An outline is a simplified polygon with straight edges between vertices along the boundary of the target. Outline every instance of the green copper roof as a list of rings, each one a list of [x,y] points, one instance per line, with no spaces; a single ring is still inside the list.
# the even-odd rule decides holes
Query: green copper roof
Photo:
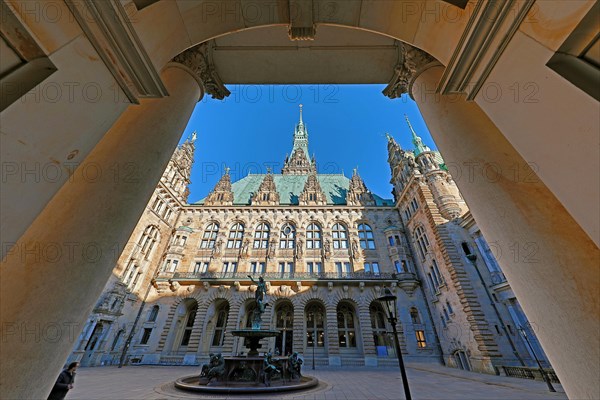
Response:
[[[346,205],[346,194],[349,188],[350,179],[340,174],[318,174],[317,176],[319,183],[327,198],[327,205]],[[280,198],[280,205],[299,205],[298,197],[304,188],[308,175],[286,175],[274,174],[273,176]],[[258,189],[265,176],[264,174],[251,174],[232,184],[232,189],[234,196],[233,205],[250,205],[252,196]],[[377,206],[393,206],[393,200],[387,199],[374,195],[375,201]],[[204,204],[204,199],[193,204],[200,205]]]

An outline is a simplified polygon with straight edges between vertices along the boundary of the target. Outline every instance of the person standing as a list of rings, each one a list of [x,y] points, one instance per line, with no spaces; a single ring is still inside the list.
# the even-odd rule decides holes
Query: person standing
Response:
[[[60,374],[49,395],[48,400],[60,400],[64,399],[68,391],[74,387],[74,383],[76,371],[80,363],[77,362],[73,362],[69,364],[68,369],[63,370]]]

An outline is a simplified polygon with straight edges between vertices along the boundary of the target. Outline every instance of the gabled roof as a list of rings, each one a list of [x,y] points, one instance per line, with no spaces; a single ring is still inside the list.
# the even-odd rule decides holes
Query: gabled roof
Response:
[[[341,174],[317,174],[317,178],[322,189],[326,195],[327,205],[346,205],[346,194],[349,188],[350,183],[350,179]],[[277,190],[280,196],[280,205],[299,205],[298,198],[304,187],[308,175],[289,175],[273,174],[273,176]],[[251,174],[231,184],[234,196],[233,205],[250,205],[253,194],[257,191],[266,174]],[[384,199],[374,194],[375,201],[377,206],[393,206],[393,200],[389,199]],[[203,199],[193,204],[198,205],[205,204]]]

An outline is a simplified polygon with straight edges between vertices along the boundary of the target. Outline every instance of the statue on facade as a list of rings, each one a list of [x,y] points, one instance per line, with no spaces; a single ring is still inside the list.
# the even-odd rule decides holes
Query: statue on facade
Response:
[[[296,242],[296,259],[298,259],[302,258],[303,250],[303,242],[301,238],[298,238]]]
[[[274,240],[272,240],[269,245],[267,256],[268,259],[273,259],[271,258],[275,257],[276,247],[276,241]]]
[[[250,243],[249,239],[245,239],[245,240],[242,245],[241,252],[240,254],[244,257],[247,257],[249,254],[249,249]]]
[[[351,248],[352,252],[352,258],[356,260],[357,259],[359,258],[360,254],[359,246],[356,240],[353,240]]]
[[[221,253],[222,241],[219,237],[214,245],[212,251],[212,257],[220,257]]]
[[[303,363],[303,360],[299,357],[297,352],[294,352],[293,354],[289,356],[288,361],[288,368],[290,375],[290,379],[298,379],[302,376],[301,373],[301,367]]]
[[[327,238],[325,238],[324,243],[324,245],[322,249],[322,254],[323,258],[327,259],[330,257],[331,253],[331,243],[329,239]]]
[[[265,355],[265,357],[263,362],[264,382],[265,386],[270,386],[271,382],[271,378],[274,373],[278,373],[282,372],[273,364],[272,358],[272,354],[270,352]]]
[[[224,375],[225,371],[225,361],[221,353],[210,353],[209,355],[210,359],[209,364],[203,364],[201,371],[200,378],[208,379],[209,383],[212,378],[220,379]]]

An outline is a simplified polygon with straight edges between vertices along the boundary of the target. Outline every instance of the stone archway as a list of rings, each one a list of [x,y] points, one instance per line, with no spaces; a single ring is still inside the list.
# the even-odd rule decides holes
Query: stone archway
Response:
[[[475,9],[462,9],[444,1],[429,2],[426,8],[412,2],[372,2],[365,8],[362,1],[329,2],[314,0],[315,7],[293,14],[294,2],[255,1],[268,9],[253,18],[242,10],[208,9],[206,1],[157,1],[137,11],[134,3],[110,3],[61,5],[64,14],[75,17],[58,21],[24,19],[24,31],[34,32],[43,56],[57,67],[50,79],[59,87],[69,87],[69,82],[95,83],[102,94],[96,98],[65,95],[56,100],[22,97],[2,111],[2,158],[6,166],[58,164],[66,172],[84,162],[107,172],[112,165],[137,165],[134,180],[116,179],[105,174],[92,181],[78,172],[36,182],[11,172],[2,191],[2,322],[8,333],[2,344],[2,397],[22,397],[32,381],[45,382],[28,396],[44,397],[72,344],[22,343],[16,326],[45,326],[67,319],[84,320],[115,264],[110,249],[124,244],[168,160],[196,102],[216,80],[206,64],[206,54],[195,55],[196,63],[171,63],[174,57],[203,42],[245,30],[284,26],[293,40],[311,38],[323,27],[344,27],[386,36],[407,44],[395,72],[390,70],[391,98],[405,90],[416,100],[445,159],[457,167],[453,174],[485,236],[505,246],[535,243],[539,248],[539,263],[531,264],[506,257],[499,261],[527,313],[540,327],[539,336],[570,397],[599,397],[594,372],[598,370],[599,282],[597,156],[588,134],[599,130],[595,101],[567,84],[563,77],[548,70],[546,63],[594,4],[585,1],[556,13],[555,5],[542,2],[510,3],[504,14],[481,1]],[[514,95],[491,100],[481,88],[490,81],[506,89],[515,82],[537,82],[543,107],[514,101]],[[54,263],[49,257],[33,257],[29,249],[37,243],[36,255],[53,242],[66,252],[72,244],[101,250],[95,258],[79,251]],[[531,18],[547,16],[561,32],[534,29]],[[116,41],[96,27],[102,22],[120,35]],[[460,179],[456,173],[469,174],[477,168],[479,180]],[[494,165],[494,180],[484,176],[489,165]],[[527,178],[514,179],[515,167],[521,171]],[[55,287],[62,287],[67,296],[56,296]],[[63,120],[66,113],[74,116],[67,127]],[[14,359],[27,368],[14,368]],[[577,105],[562,113],[565,104]],[[16,4],[14,15],[24,14]],[[439,63],[427,63],[431,54]],[[327,11],[327,4],[335,4],[336,9]],[[86,8],[103,7],[100,13]],[[95,15],[90,21],[81,15]]]

